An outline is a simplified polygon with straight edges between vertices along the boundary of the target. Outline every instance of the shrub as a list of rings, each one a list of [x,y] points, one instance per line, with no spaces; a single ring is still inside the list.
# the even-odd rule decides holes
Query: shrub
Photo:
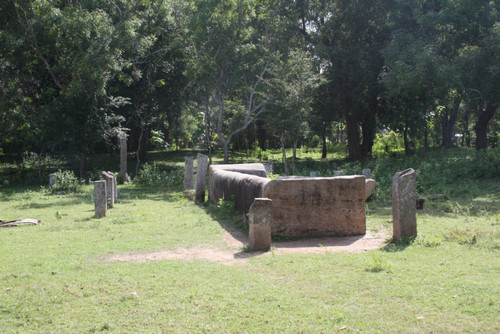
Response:
[[[183,185],[183,173],[182,168],[176,168],[170,167],[162,164],[156,163],[151,164],[145,163],[142,167],[138,174],[134,180],[135,184],[146,186],[154,186],[177,187]]]
[[[60,170],[54,173],[56,177],[55,184],[49,187],[49,192],[53,194],[63,194],[76,193],[81,191],[82,187],[82,183],[75,175],[72,171],[67,170],[63,171]]]

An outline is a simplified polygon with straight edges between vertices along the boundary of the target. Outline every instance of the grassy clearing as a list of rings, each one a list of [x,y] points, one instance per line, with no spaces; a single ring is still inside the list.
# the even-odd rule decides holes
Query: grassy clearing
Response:
[[[6,220],[29,217],[41,219],[45,225],[0,229],[0,328],[2,333],[77,332],[223,332],[318,333],[325,332],[420,333],[439,332],[499,333],[500,311],[500,206],[497,179],[467,179],[463,180],[482,190],[479,196],[467,191],[450,199],[426,202],[424,210],[418,212],[419,237],[409,245],[388,244],[385,248],[360,254],[337,253],[276,255],[271,252],[250,258],[244,263],[231,266],[203,261],[164,261],[140,263],[111,263],[104,260],[111,254],[130,252],[146,252],[196,246],[230,250],[222,238],[224,230],[222,223],[237,225],[238,220],[226,207],[195,206],[177,189],[121,186],[122,200],[102,219],[93,219],[92,189],[85,185],[82,193],[70,195],[52,195],[37,188],[0,185],[0,217]],[[391,211],[383,195],[368,203],[367,225],[372,230],[390,229]],[[184,160],[180,154],[176,164]]]

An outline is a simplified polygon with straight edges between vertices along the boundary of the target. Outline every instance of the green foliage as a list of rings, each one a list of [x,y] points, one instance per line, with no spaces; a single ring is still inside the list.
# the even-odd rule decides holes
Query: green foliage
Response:
[[[135,184],[143,186],[166,187],[180,187],[183,183],[183,170],[180,168],[172,167],[159,163],[155,162],[151,164],[147,163],[142,165],[141,169],[138,174],[133,181]]]
[[[48,189],[51,194],[67,194],[78,193],[82,191],[82,183],[75,175],[73,171],[63,170],[59,170],[54,173],[56,179],[55,184],[50,186]]]
[[[380,133],[376,135],[375,141],[373,146],[372,155],[375,157],[381,157],[389,155],[394,156],[399,153],[404,152],[404,146],[403,139],[400,134],[393,131],[388,132],[390,133]]]

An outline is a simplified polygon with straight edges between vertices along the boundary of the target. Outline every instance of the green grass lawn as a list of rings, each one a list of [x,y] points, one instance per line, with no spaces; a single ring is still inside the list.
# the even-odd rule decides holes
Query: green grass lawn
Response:
[[[131,185],[120,186],[122,198],[104,219],[93,219],[92,186],[84,186],[81,194],[53,195],[38,186],[20,186],[18,181],[8,185],[0,184],[0,218],[7,220],[22,218],[38,218],[44,225],[0,229],[0,333],[35,333],[142,332],[191,333],[195,332],[300,333],[362,332],[377,333],[500,333],[500,180],[498,176],[498,158],[494,150],[481,156],[469,150],[440,151],[407,157],[384,158],[363,163],[348,163],[339,156],[320,161],[317,150],[303,150],[298,153],[297,173],[306,175],[314,169],[323,177],[340,168],[346,173],[359,173],[362,167],[371,168],[378,185],[372,200],[367,203],[367,226],[372,232],[391,230],[390,181],[394,172],[411,166],[416,169],[419,196],[427,199],[424,210],[417,213],[419,237],[410,244],[388,244],[383,248],[362,253],[276,254],[272,251],[229,264],[197,260],[167,260],[152,262],[111,262],[107,260],[112,254],[143,253],[183,248],[216,249],[235,254],[246,250],[232,248],[223,240],[226,226],[245,230],[245,225],[227,206],[193,205],[177,187],[142,187]],[[149,159],[167,165],[163,172],[178,176],[187,151],[177,152],[150,152]],[[4,164],[0,169],[1,176],[23,180],[23,174],[16,172],[16,164]],[[232,162],[259,161],[243,153],[235,152]],[[102,169],[113,169],[107,157],[99,157],[95,164],[108,165]],[[450,198],[430,202],[429,196],[442,192]],[[280,159],[279,150],[267,152],[269,158]],[[172,178],[165,178],[167,184],[172,183]],[[220,154],[213,161],[221,162]]]
[[[99,332],[221,332],[328,333],[337,331],[393,333],[466,332],[498,333],[500,313],[500,219],[497,194],[460,202],[442,200],[431,204],[418,214],[419,237],[410,245],[388,245],[384,248],[359,254],[337,253],[276,255],[272,252],[248,258],[246,262],[230,265],[197,260],[189,261],[174,260],[138,263],[107,262],[107,255],[128,252],[146,252],[195,246],[228,250],[222,238],[223,225],[238,221],[225,210],[210,206],[195,206],[177,190],[121,186],[122,200],[102,219],[93,219],[92,189],[87,186],[80,195],[48,195],[41,191],[2,185],[0,189],[0,215],[5,220],[28,217],[42,219],[43,225],[0,229],[0,333]],[[368,203],[368,229],[375,230],[390,227],[391,209],[382,203]]]

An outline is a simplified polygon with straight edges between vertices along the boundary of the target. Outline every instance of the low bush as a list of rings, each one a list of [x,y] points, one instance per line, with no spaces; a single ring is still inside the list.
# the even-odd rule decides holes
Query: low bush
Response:
[[[183,183],[183,172],[182,168],[178,168],[155,162],[156,163],[151,164],[145,163],[142,167],[138,174],[134,180],[134,183],[139,185],[146,186],[180,187]]]
[[[82,183],[75,175],[72,171],[65,170],[63,171],[60,170],[55,173],[55,184],[50,186],[48,189],[51,194],[64,194],[77,193],[82,190]]]

